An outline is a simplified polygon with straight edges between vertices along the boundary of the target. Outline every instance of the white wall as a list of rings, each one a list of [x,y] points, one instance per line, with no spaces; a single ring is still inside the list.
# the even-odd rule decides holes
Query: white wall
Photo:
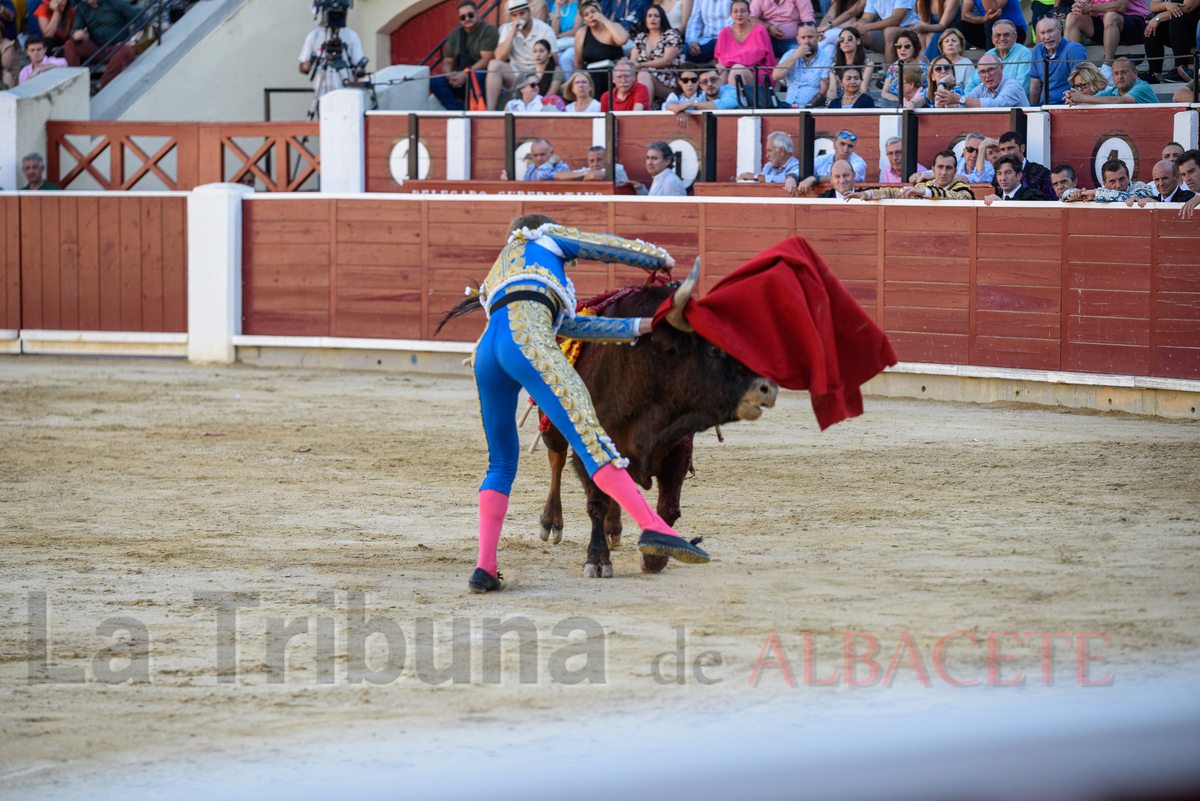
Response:
[[[37,152],[47,156],[46,122],[50,120],[88,120],[90,84],[85,68],[60,68],[44,73],[9,91],[0,92],[0,188],[12,190],[26,184],[20,161],[28,153]]]

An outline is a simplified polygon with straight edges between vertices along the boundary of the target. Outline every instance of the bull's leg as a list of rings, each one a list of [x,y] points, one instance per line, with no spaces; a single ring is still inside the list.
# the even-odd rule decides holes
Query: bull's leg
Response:
[[[658,498],[656,512],[672,527],[681,515],[680,504],[682,484],[687,473],[691,466],[692,448],[692,437],[689,436],[683,440],[664,457],[658,477]],[[669,556],[641,554],[641,570],[646,573],[660,573],[667,565]]]
[[[604,526],[605,533],[610,549],[619,547],[621,542],[622,524],[622,510],[618,503],[610,503],[606,514]]]
[[[584,468],[580,459],[576,456],[572,460],[583,484],[587,498],[587,510],[592,526],[584,569],[584,577],[613,577],[613,570],[608,543],[605,534],[605,521],[610,507],[620,507],[594,484]]]
[[[553,544],[560,544],[563,534],[563,521],[561,499],[561,483],[562,473],[567,461],[568,442],[557,429],[552,426],[542,436],[542,440],[546,444],[551,471],[551,480],[549,492],[540,520],[540,538],[544,541],[548,540],[553,531]]]

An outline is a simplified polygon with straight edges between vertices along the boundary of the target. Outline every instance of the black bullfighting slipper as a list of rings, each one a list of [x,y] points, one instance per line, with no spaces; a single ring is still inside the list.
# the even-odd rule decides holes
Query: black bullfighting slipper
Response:
[[[709,555],[697,545],[703,540],[700,536],[689,541],[681,537],[669,535],[654,531],[646,530],[641,534],[638,544],[639,551],[644,554],[669,556],[686,563],[701,564],[711,561]]]
[[[468,583],[469,588],[472,592],[479,593],[483,593],[501,590],[505,584],[501,581],[502,575],[498,571],[495,577],[494,577],[484,569],[476,567]]]

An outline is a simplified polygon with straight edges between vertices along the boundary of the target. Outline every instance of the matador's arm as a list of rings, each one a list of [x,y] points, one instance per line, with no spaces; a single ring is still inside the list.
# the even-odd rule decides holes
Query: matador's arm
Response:
[[[631,342],[639,336],[639,328],[640,318],[613,318],[577,315],[574,319],[568,319],[557,329],[558,336],[575,340],[597,342]]]
[[[566,259],[582,259],[610,263],[621,263],[652,271],[664,268],[668,255],[665,249],[639,241],[627,239],[609,234],[594,234],[560,226],[544,226],[533,233],[540,232],[556,244]]]

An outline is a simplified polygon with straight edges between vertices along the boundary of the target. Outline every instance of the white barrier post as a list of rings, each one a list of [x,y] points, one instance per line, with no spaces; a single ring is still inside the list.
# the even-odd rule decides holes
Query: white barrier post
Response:
[[[607,138],[606,121],[605,115],[592,119],[592,147],[606,147]]]
[[[737,146],[736,175],[748,172],[757,174],[761,168],[762,160],[762,118],[757,115],[739,117],[737,121]]]
[[[446,172],[447,180],[459,180],[466,181],[471,179],[471,119],[466,117],[453,117],[446,120]]]
[[[1049,168],[1053,168],[1051,148],[1051,124],[1049,111],[1035,111],[1026,113],[1027,130],[1026,135],[1027,140],[1026,159]]]
[[[355,89],[339,89],[323,95],[320,100],[320,193],[361,193],[365,191],[365,92]]]
[[[199,186],[189,194],[187,205],[188,251],[188,358],[192,363],[229,364],[235,360],[234,336],[241,333],[242,217],[242,198],[255,194],[252,188],[238,184],[219,183]]]
[[[1195,149],[1200,146],[1200,135],[1200,113],[1195,110],[1178,111],[1174,116],[1174,141],[1178,142],[1186,150]]]

